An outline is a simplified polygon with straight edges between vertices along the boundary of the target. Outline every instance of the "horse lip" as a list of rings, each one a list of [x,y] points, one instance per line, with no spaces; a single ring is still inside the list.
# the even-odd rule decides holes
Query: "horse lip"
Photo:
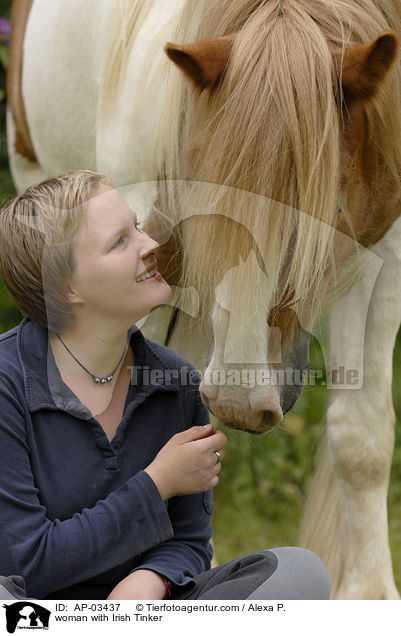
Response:
[[[261,435],[264,433],[261,431],[254,430],[247,428],[249,427],[243,427],[236,424],[232,422],[223,422],[223,425],[231,429],[238,430],[243,431],[241,432],[249,433],[255,435]]]

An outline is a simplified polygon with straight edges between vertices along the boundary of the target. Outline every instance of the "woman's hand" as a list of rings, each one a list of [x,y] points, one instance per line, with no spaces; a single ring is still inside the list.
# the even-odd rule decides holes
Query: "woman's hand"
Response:
[[[137,600],[141,599],[158,600],[163,600],[165,593],[165,582],[162,576],[153,571],[144,569],[134,571],[115,586],[107,598],[107,600]]]
[[[200,493],[215,487],[219,480],[217,476],[221,469],[221,464],[218,460],[215,451],[219,451],[222,459],[228,439],[224,433],[216,430],[210,424],[206,426],[196,426],[175,435],[166,443],[149,466],[145,470],[152,479],[157,487],[163,500],[178,495],[182,495]]]

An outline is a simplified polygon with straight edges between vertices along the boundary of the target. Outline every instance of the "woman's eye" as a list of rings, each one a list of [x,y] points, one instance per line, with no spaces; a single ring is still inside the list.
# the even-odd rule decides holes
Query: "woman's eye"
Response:
[[[125,240],[125,236],[121,236],[116,242],[114,245],[114,248],[117,247],[121,246]]]

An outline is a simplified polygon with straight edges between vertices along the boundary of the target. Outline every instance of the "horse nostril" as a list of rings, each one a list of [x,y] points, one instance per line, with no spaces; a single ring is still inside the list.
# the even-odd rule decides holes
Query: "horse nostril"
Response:
[[[274,410],[265,410],[263,415],[262,422],[270,428],[272,428],[276,425],[282,421],[282,414],[281,409],[276,411]]]
[[[252,428],[258,428],[257,421],[261,425],[263,429],[270,429],[281,421],[283,417],[282,410],[280,404],[280,399],[276,388],[272,386],[262,390],[257,388],[250,392],[249,397],[249,404],[252,412],[253,420]]]
[[[273,425],[274,419],[274,413],[270,410],[268,410],[264,412],[263,418],[263,422],[270,425]]]

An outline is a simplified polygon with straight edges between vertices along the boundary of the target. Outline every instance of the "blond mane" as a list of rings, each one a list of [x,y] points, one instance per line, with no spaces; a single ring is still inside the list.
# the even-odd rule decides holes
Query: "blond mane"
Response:
[[[336,223],[340,176],[340,125],[338,111],[337,78],[332,55],[333,47],[341,49],[375,39],[380,32],[391,27],[401,32],[401,10],[396,1],[382,0],[240,0],[187,0],[174,42],[185,43],[237,33],[225,75],[218,89],[211,95],[205,90],[200,97],[176,68],[171,67],[166,105],[161,130],[165,152],[160,167],[162,204],[177,219],[195,214],[215,214],[196,223],[186,222],[182,232],[184,249],[183,286],[195,286],[202,298],[204,318],[207,322],[215,287],[224,270],[236,265],[238,256],[244,250],[244,235],[232,231],[232,219],[244,224],[251,236],[257,238],[272,286],[276,291],[273,304],[305,299],[317,290],[328,267],[333,267],[333,229]],[[380,143],[385,164],[400,180],[401,150],[400,68],[399,63],[370,112],[370,121]],[[180,180],[188,177],[196,182],[191,187]],[[246,319],[247,307],[243,307],[243,315],[238,320]]]
[[[103,56],[103,61],[100,75],[98,112],[100,119],[108,113],[114,102],[120,83],[124,76],[133,42],[152,6],[153,0],[114,0],[111,19],[105,26],[107,31],[102,38],[106,46]]]

